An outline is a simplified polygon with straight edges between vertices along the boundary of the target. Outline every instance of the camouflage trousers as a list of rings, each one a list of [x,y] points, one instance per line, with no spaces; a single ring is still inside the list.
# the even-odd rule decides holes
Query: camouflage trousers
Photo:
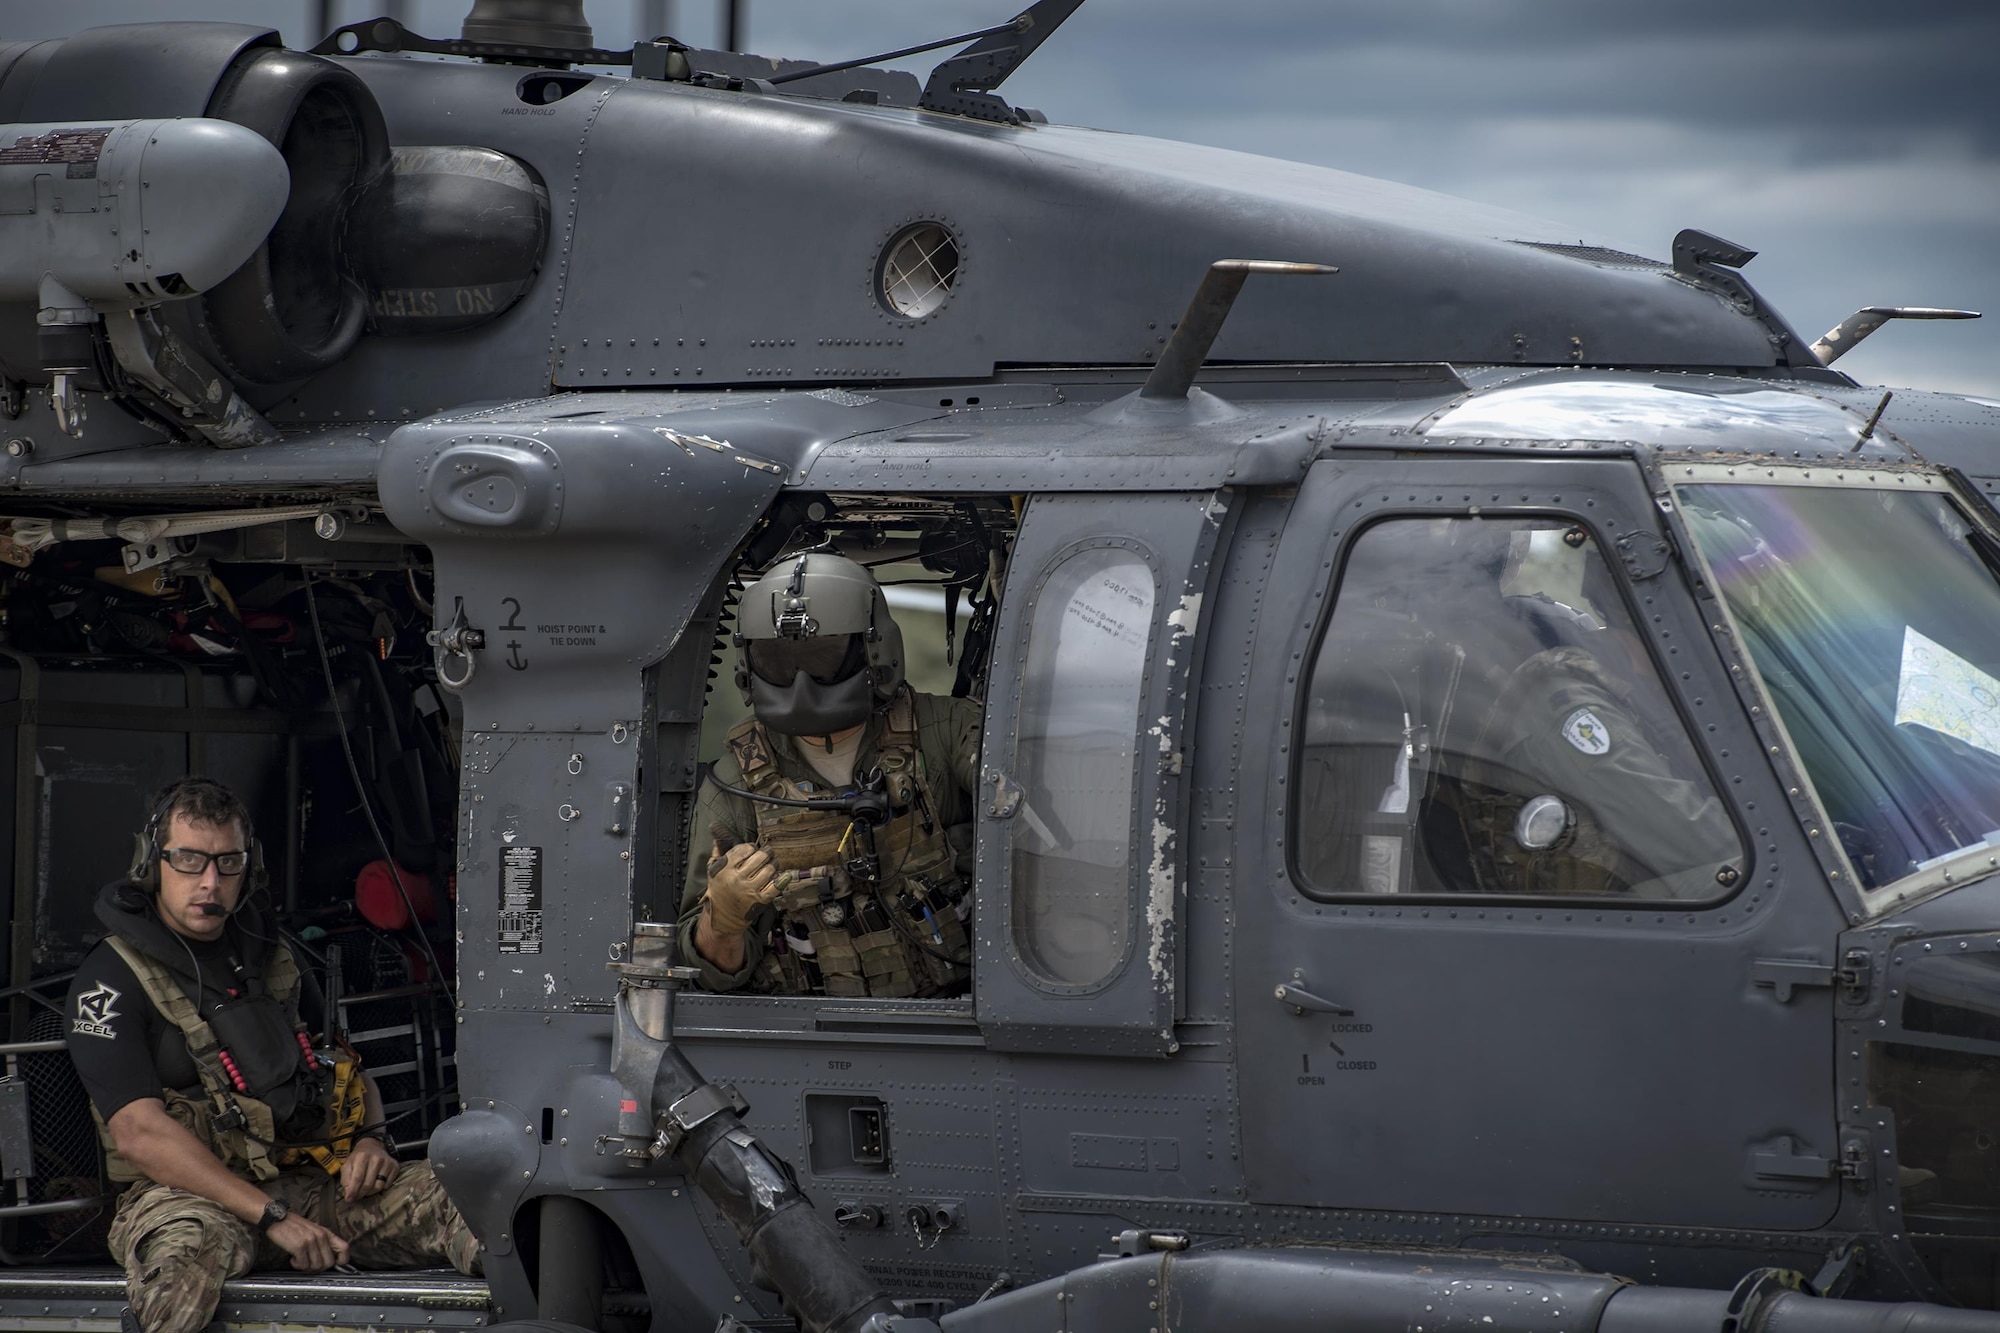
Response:
[[[218,1203],[185,1191],[142,1179],[121,1197],[109,1238],[112,1256],[125,1267],[129,1305],[145,1333],[195,1333],[213,1318],[224,1282],[257,1269],[290,1268],[290,1255]],[[325,1226],[350,1244],[349,1261],[354,1267],[377,1269],[430,1267],[448,1263],[462,1273],[479,1272],[479,1244],[426,1163],[406,1164],[389,1187],[352,1203],[344,1200],[338,1179],[317,1168],[285,1172],[261,1187],[296,1212]]]

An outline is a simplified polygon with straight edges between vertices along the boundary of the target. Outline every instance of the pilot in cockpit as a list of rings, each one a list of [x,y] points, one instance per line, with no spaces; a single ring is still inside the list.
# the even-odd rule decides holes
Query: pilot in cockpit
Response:
[[[1645,884],[1644,896],[1700,897],[1714,894],[1720,874],[1726,883],[1740,854],[1733,826],[1710,786],[1616,592],[1608,566],[1584,528],[1550,525],[1512,530],[1498,586],[1504,611],[1530,632],[1536,650],[1511,669],[1499,689],[1473,750],[1505,799],[1468,803],[1476,859],[1485,862],[1483,878],[1512,892],[1578,894],[1625,893]]]

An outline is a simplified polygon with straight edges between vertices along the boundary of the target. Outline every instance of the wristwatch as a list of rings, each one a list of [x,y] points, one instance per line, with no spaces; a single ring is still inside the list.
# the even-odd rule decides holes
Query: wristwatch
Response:
[[[266,1203],[259,1220],[260,1230],[268,1231],[272,1227],[286,1219],[291,1211],[288,1204],[282,1199],[273,1198]]]

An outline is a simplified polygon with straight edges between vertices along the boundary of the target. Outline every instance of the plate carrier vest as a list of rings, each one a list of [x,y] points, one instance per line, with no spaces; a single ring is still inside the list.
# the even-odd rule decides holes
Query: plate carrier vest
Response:
[[[972,896],[957,874],[954,852],[941,825],[918,742],[913,699],[905,687],[881,714],[886,725],[877,745],[877,761],[891,801],[892,817],[874,831],[876,885],[848,868],[864,855],[853,821],[839,812],[799,809],[754,802],[758,846],[768,852],[781,876],[791,871],[791,882],[773,899],[778,916],[755,977],[759,989],[778,993],[887,998],[927,997],[964,984],[970,977],[967,926]],[[748,791],[791,799],[825,797],[827,791],[793,782],[777,771],[766,730],[753,717],[733,729],[726,740]]]
[[[213,1152],[232,1173],[267,1182],[286,1169],[313,1161],[333,1175],[351,1150],[353,1135],[365,1121],[365,1094],[358,1061],[345,1055],[337,1059],[326,1103],[329,1131],[327,1143],[296,1147],[277,1147],[273,1110],[267,1103],[236,1089],[220,1039],[167,967],[115,934],[105,940],[130,967],[155,1008],[181,1031],[201,1080],[205,1101],[171,1089],[162,1090],[168,1113]],[[300,975],[290,949],[281,944],[274,946],[262,980],[269,996],[288,1010],[300,992]],[[145,1176],[117,1150],[105,1120],[91,1108],[105,1154],[107,1178],[125,1185]],[[295,1024],[303,1061],[319,1062],[320,1056],[310,1051],[304,1024]]]

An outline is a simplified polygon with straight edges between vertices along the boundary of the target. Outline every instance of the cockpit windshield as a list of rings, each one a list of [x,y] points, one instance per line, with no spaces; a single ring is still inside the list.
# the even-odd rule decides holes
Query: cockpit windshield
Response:
[[[1692,484],[1679,490],[1684,513],[1825,812],[1864,889],[1879,889],[1928,871],[1945,883],[2000,868],[2000,578],[1982,548],[1988,544],[1942,490],[1922,477],[1906,490],[1783,484]]]

